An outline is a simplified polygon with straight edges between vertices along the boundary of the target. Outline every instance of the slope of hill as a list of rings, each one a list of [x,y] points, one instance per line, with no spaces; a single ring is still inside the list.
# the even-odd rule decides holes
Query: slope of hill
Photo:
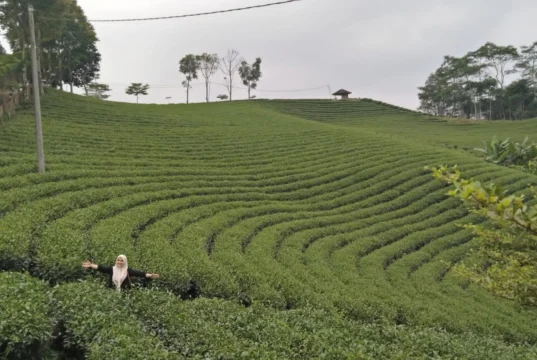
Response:
[[[459,164],[466,173],[483,180],[493,179],[518,191],[537,178],[516,171],[489,164],[463,151],[430,144],[428,136],[417,132],[414,141],[390,124],[405,122],[417,130],[420,124],[449,142],[460,129],[441,122],[427,123],[421,116],[407,111],[374,109],[366,116],[340,104],[317,110],[300,102],[271,103],[255,102],[156,106],[103,102],[51,91],[45,96],[43,108],[47,174],[36,175],[33,117],[26,111],[0,129],[0,269],[11,271],[27,270],[33,277],[61,285],[54,292],[54,306],[35,296],[42,309],[52,306],[54,315],[67,330],[65,340],[99,359],[106,346],[98,332],[106,331],[112,338],[124,332],[155,352],[155,359],[172,350],[180,351],[171,358],[197,355],[258,358],[310,358],[324,354],[329,358],[405,358],[422,357],[521,358],[536,356],[537,312],[494,297],[456,277],[447,264],[463,260],[472,245],[471,235],[455,224],[475,220],[456,200],[445,197],[446,188],[423,169],[424,165]],[[76,282],[87,275],[79,266],[84,259],[111,265],[118,254],[126,254],[132,267],[162,274],[160,279],[145,285],[167,289],[187,302],[161,292],[134,291],[124,306],[116,295],[91,282]],[[131,313],[135,316],[129,326],[137,330],[114,329],[106,319]],[[470,143],[471,135],[465,132],[460,141]],[[83,336],[86,322],[93,335]],[[148,334],[151,329],[158,335],[153,341]],[[297,107],[305,108],[306,115],[297,113]],[[86,299],[88,292],[99,296]],[[409,326],[395,329],[394,324]]]
[[[493,136],[503,137],[510,137],[514,140],[522,141],[525,136],[531,136],[537,133],[537,119],[518,121],[461,121],[438,118],[370,99],[346,101],[314,100],[293,101],[289,100],[256,100],[259,104],[283,113],[321,122],[350,127],[359,127],[361,131],[369,131],[376,134],[391,135],[397,138],[406,138],[410,140],[456,148],[472,149],[481,146],[483,141],[490,141]]]

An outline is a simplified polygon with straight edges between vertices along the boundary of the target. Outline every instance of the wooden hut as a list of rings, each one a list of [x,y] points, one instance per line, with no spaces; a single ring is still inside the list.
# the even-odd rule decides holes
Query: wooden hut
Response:
[[[351,92],[344,89],[341,89],[336,92],[332,94],[335,96],[341,96],[341,100],[347,100],[349,99],[349,95],[352,94]]]

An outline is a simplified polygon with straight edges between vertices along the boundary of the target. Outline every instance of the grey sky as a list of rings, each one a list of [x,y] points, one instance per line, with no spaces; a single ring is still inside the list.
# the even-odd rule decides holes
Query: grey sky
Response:
[[[490,41],[505,45],[528,45],[537,40],[537,0],[514,0],[510,2],[497,0],[375,0],[305,0],[289,5],[193,18],[127,23],[94,23],[100,41],[97,45],[103,56],[101,82],[109,83],[113,89],[111,101],[135,101],[135,97],[124,95],[124,88],[131,82],[144,82],[154,86],[148,96],[139,98],[142,103],[166,103],[169,95],[175,103],[186,101],[186,94],[180,84],[184,78],[178,71],[178,60],[187,53],[217,52],[222,58],[228,48],[234,48],[250,63],[259,55],[263,60],[263,77],[258,86],[260,90],[291,90],[330,85],[333,92],[341,87],[352,91],[354,97],[368,97],[411,108],[418,107],[417,87],[423,84],[428,74],[437,68],[446,54],[460,56]],[[223,9],[267,3],[271,0],[77,0],[90,19],[164,16]],[[260,98],[296,98],[329,97],[328,88],[313,91],[290,93],[254,92]],[[198,85],[191,90],[191,101],[204,101],[204,86]],[[212,98],[227,91],[224,87],[212,85]],[[234,90],[234,99],[246,98],[246,91]],[[223,73],[217,72],[212,81],[223,82]],[[243,87],[237,75],[234,85]],[[156,85],[171,85],[168,89]]]

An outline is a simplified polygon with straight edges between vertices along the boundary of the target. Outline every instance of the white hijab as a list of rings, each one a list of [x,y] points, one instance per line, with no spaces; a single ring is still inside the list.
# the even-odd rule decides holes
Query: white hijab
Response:
[[[113,267],[113,273],[112,280],[116,287],[118,291],[121,290],[121,285],[123,281],[124,281],[128,274],[128,263],[127,259],[125,255],[119,255],[118,258],[122,258],[124,262],[124,266],[122,268],[118,268],[115,264]]]

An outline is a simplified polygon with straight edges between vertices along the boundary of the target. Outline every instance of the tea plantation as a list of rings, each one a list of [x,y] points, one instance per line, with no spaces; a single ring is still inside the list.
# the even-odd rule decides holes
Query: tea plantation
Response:
[[[446,193],[447,187],[423,167],[457,163],[468,176],[505,185],[515,192],[537,182],[536,176],[484,162],[470,150],[495,135],[520,139],[537,132],[537,120],[465,124],[434,118],[371,100],[340,102],[317,100],[268,100],[182,105],[140,105],[106,102],[50,91],[43,99],[43,121],[47,174],[36,174],[33,112],[24,109],[0,128],[0,271],[0,349],[8,358],[171,359],[533,359],[537,358],[537,311],[494,296],[458,277],[449,265],[465,259],[474,243],[471,234],[456,224],[483,221]],[[82,260],[111,265],[119,254],[127,255],[130,267],[161,274],[159,280],[143,281],[138,288],[123,294],[106,288],[103,277],[81,268]]]

